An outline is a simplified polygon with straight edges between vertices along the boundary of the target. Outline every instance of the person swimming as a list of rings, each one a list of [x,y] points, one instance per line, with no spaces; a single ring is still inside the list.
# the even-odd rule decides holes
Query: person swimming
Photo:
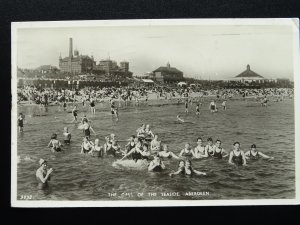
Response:
[[[198,159],[202,158],[206,158],[208,157],[208,153],[206,148],[203,146],[203,142],[202,138],[199,137],[197,140],[197,145],[194,150],[194,158]]]
[[[239,166],[245,166],[246,164],[246,158],[244,152],[240,150],[240,144],[239,142],[235,142],[233,145],[233,150],[230,152],[229,157],[229,161],[228,159],[229,164]]]
[[[106,152],[106,155],[111,155],[115,157],[117,156],[117,154],[121,153],[121,149],[116,140],[112,139],[114,140],[109,141],[111,142],[111,145],[108,145],[108,146],[105,152]]]
[[[184,160],[180,160],[178,164],[178,167],[176,171],[170,173],[169,176],[178,175],[178,174],[185,175],[185,162]]]
[[[44,189],[48,187],[48,180],[49,182],[51,178],[50,175],[53,171],[53,169],[52,168],[48,169],[47,166],[47,161],[43,159],[40,159],[39,162],[40,167],[37,169],[36,174],[36,178],[38,182],[38,189]]]
[[[199,171],[193,168],[192,165],[191,160],[187,159],[185,161],[185,168],[184,166],[185,175],[186,175],[190,176],[195,174],[196,175],[206,175],[206,173],[204,172]]]
[[[51,147],[51,151],[54,152],[58,152],[62,151],[61,147],[63,146],[59,140],[57,140],[57,135],[55,132],[53,135],[52,133],[51,139],[48,145],[48,147]],[[52,144],[52,148],[51,146]]]
[[[173,158],[178,159],[180,158],[173,153],[174,152],[169,151],[168,146],[169,145],[164,144],[162,148],[163,150],[158,152],[159,157],[164,158]]]
[[[71,136],[71,132],[70,134],[67,127],[64,127],[64,132],[63,133],[64,139],[64,143],[68,145],[70,144]]]
[[[151,172],[162,172],[165,168],[165,166],[157,153],[156,155],[155,153],[154,158],[150,163],[148,167],[148,171]]]
[[[245,153],[246,160],[247,159],[254,160],[258,160],[260,158],[266,159],[270,159],[271,160],[275,158],[273,157],[271,157],[266,155],[259,151],[257,151],[256,146],[255,144],[252,144],[250,150]]]

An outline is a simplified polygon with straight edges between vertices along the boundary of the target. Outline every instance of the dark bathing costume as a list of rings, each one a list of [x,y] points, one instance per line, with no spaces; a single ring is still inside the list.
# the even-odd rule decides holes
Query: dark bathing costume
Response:
[[[221,147],[220,152],[216,152],[215,150],[213,157],[220,159],[222,159],[222,149]]]
[[[256,160],[260,158],[260,156],[258,150],[254,156],[252,152],[250,149],[250,153],[249,158],[252,160]]]
[[[19,127],[23,127],[23,118],[20,118],[19,116],[18,121],[18,125]]]
[[[187,157],[192,157],[193,156],[191,150],[188,152],[186,152],[185,149],[182,155],[182,156]]]
[[[89,125],[87,129],[84,129],[84,132],[85,136],[90,136],[90,127]]]
[[[233,155],[232,160],[235,164],[239,166],[243,165],[243,159],[241,153],[240,151],[240,153],[237,157],[237,154],[236,156],[233,150]]]
[[[95,105],[94,101],[91,101],[90,105],[91,107],[95,107]]]
[[[88,149],[85,148],[83,144],[83,153],[85,154],[89,152],[92,148],[91,147]],[[89,143],[90,143],[90,142],[89,141]]]

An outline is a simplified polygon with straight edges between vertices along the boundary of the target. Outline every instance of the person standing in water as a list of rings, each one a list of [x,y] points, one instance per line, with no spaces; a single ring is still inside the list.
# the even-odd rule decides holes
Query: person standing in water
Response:
[[[227,109],[226,105],[226,101],[225,99],[222,103],[223,110],[226,110]]]
[[[230,152],[229,157],[229,164],[239,166],[245,166],[246,164],[246,158],[244,152],[240,150],[240,144],[239,142],[235,142],[233,145],[233,150]]]
[[[188,113],[188,99],[186,99],[185,104],[185,113]]]
[[[81,145],[81,154],[85,154],[92,153],[92,152],[94,148],[94,143],[91,142],[88,137],[84,137],[83,142]]]
[[[191,148],[190,149],[190,145],[191,144],[187,143],[185,144],[185,148],[181,150],[180,155],[179,153],[179,157],[188,157],[190,158],[194,156],[194,154]]]
[[[160,172],[165,169],[165,166],[157,153],[156,155],[155,153],[154,158],[150,163],[148,167],[148,171],[151,172]]]
[[[209,108],[212,113],[217,112],[217,108],[216,104],[214,100],[213,99],[209,106]]]
[[[92,154],[93,157],[103,157],[104,153],[103,147],[99,145],[99,139],[95,139],[94,147],[92,149],[89,153]]]
[[[95,105],[95,101],[96,100],[92,99],[90,101],[90,109],[92,114],[95,114],[96,112]]]
[[[77,119],[78,113],[77,106],[76,104],[72,111],[73,118],[72,122],[76,121],[77,123]]]
[[[150,147],[151,153],[155,153],[159,151],[160,151],[161,143],[161,141],[158,141],[158,135],[154,135],[154,138],[151,142]]]
[[[194,150],[194,158],[198,159],[202,158],[206,158],[208,157],[208,153],[206,148],[205,147],[204,145],[203,147],[203,142],[202,138],[199,137],[197,140],[197,145]]]
[[[221,147],[221,142],[220,140],[216,140],[216,144],[215,144],[212,156],[215,158],[220,159],[221,159],[228,156],[227,152]]]
[[[40,159],[39,162],[40,167],[37,169],[36,174],[36,178],[38,182],[38,189],[44,189],[48,187],[48,181],[50,181],[50,175],[53,171],[53,168],[47,169],[47,161],[43,160],[45,159]]]
[[[206,144],[205,149],[209,156],[212,156],[214,154],[214,150],[215,146],[213,144],[213,140],[210,136],[207,140],[207,146]]]
[[[199,117],[200,113],[200,104],[198,103],[196,107],[196,115],[198,115]]]
[[[159,157],[166,158],[173,158],[178,159],[180,158],[173,153],[174,152],[169,151],[168,146],[169,145],[164,144],[162,148],[162,151],[158,152]]]
[[[52,144],[51,151],[54,152],[58,152],[62,151],[61,147],[63,146],[59,140],[57,140],[57,135],[55,132],[53,135],[52,133],[51,139],[48,145],[49,148]]]
[[[68,145],[70,144],[71,136],[71,132],[70,134],[67,127],[64,127],[64,132],[63,133],[64,139],[64,143]]]
[[[24,125],[25,115],[24,115],[21,113],[19,113],[18,120],[18,126],[19,132],[23,132],[23,129]]]
[[[259,151],[257,151],[256,146],[257,145],[253,144],[251,145],[251,149],[245,153],[246,159],[254,160],[258,160],[260,158],[266,159],[270,159],[271,160],[275,158],[273,157],[271,157],[266,155]]]
[[[90,138],[91,132],[90,134],[90,130],[96,135],[95,131],[93,129],[90,124],[89,124],[87,120],[83,120],[83,123],[82,128],[84,132],[85,137],[86,137]]]

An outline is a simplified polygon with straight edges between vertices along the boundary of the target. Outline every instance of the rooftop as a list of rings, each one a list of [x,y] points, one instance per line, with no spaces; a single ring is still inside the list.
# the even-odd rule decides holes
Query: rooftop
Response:
[[[262,78],[264,77],[256,73],[250,69],[250,65],[247,65],[247,69],[238,75],[234,77],[239,78],[247,78],[245,77],[250,78],[248,77],[255,78]]]

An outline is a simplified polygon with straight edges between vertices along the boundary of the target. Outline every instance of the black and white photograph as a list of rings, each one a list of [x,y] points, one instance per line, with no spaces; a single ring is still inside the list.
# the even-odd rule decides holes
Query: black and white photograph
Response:
[[[39,22],[13,22],[11,28],[12,81],[11,158],[11,206],[20,207],[159,206],[245,205],[299,204],[299,154],[297,150],[297,113],[299,109],[297,87],[299,83],[299,19],[271,19],[174,19],[71,21]]]

